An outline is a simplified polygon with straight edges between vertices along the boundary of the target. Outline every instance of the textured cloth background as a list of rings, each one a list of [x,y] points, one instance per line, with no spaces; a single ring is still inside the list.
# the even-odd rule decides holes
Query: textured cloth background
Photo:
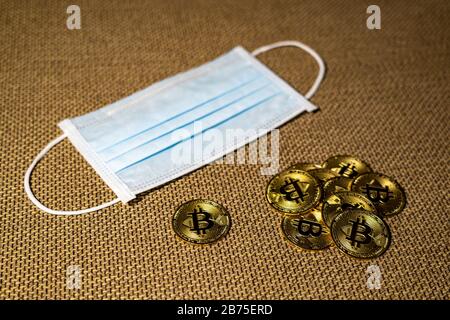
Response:
[[[381,7],[382,30],[369,31],[366,27],[368,1],[75,1],[81,7],[82,29],[70,31],[66,27],[68,1],[0,1],[0,123],[1,127],[0,194],[0,298],[177,299],[181,298],[308,299],[449,299],[449,190],[450,6],[448,1],[375,1]],[[23,174],[33,158],[47,142],[61,133],[56,125],[60,120],[89,112],[130,94],[166,77],[199,65],[239,45],[251,50],[263,45],[286,39],[301,40],[322,54],[328,68],[326,79],[312,100],[321,110],[314,114],[305,114],[281,127],[281,168],[299,162],[321,162],[333,154],[354,154],[364,159],[376,170],[396,178],[407,192],[408,206],[401,214],[388,220],[393,238],[391,248],[381,257],[372,261],[355,260],[334,248],[314,254],[297,250],[281,238],[279,228],[282,215],[271,208],[264,198],[269,177],[260,175],[260,165],[209,165],[158,189],[142,195],[130,205],[117,205],[96,213],[67,217],[45,214],[32,205],[23,191]],[[93,206],[111,199],[115,196],[69,143],[65,140],[43,160],[33,174],[32,186],[39,198],[50,207],[67,210]],[[232,215],[232,228],[225,238],[211,246],[194,246],[178,239],[171,228],[171,219],[177,206],[194,198],[207,198],[223,204]],[[306,92],[316,76],[317,67],[313,59],[300,50],[288,48],[264,54],[260,59],[302,92]],[[82,287],[78,290],[66,289],[66,268],[71,265],[80,265],[82,273]],[[382,289],[368,290],[366,268],[375,263],[382,269]]]

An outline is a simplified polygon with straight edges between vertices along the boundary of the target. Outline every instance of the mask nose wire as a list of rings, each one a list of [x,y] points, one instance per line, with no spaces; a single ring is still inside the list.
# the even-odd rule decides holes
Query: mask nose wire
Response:
[[[42,158],[56,145],[66,138],[67,134],[63,134],[48,143],[46,147],[42,149],[39,153],[35,158],[27,170],[24,177],[24,185],[25,191],[28,197],[33,204],[43,211],[51,214],[60,215],[75,215],[93,212],[110,206],[120,202],[120,199],[115,199],[97,206],[85,209],[72,211],[63,211],[51,209],[42,204],[34,195],[31,189],[30,182],[31,174],[35,167]]]
[[[273,49],[284,47],[296,47],[302,49],[311,55],[315,59],[319,66],[319,71],[317,76],[313,84],[309,90],[304,96],[309,99],[315,94],[324,78],[326,69],[325,64],[323,60],[319,54],[313,49],[307,45],[299,41],[287,40],[289,41],[283,41],[260,47],[254,50],[251,54],[256,57],[258,55]]]

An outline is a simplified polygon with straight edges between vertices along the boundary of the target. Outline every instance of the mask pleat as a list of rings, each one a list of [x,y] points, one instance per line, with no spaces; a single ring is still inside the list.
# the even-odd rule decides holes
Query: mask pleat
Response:
[[[277,92],[263,99],[255,103],[224,119],[219,122],[209,126],[203,129],[199,132],[193,133],[185,138],[172,143],[146,156],[145,157],[127,165],[126,166],[116,170],[115,172],[118,173],[153,157],[161,153],[169,150],[177,145],[194,137],[199,134],[204,133],[209,130],[213,129],[240,115],[257,107],[272,99],[282,92]],[[114,167],[114,165],[111,166]]]
[[[152,86],[146,89],[147,94],[139,93],[136,99],[126,98],[112,110],[107,109],[97,116],[102,120],[93,125],[82,128],[83,134],[88,142],[93,146],[96,152],[104,150],[124,140],[137,135],[141,132],[153,127],[157,128],[160,124],[172,118],[177,118],[179,114],[189,113],[192,108],[200,107],[228,92],[232,92],[260,77],[262,73],[241,61],[237,63],[230,63],[229,59],[225,59],[225,63],[221,62],[219,66],[207,68],[205,72],[194,72],[194,76],[187,73],[183,80],[177,81],[171,85],[164,86],[152,91]],[[122,130],[115,130],[118,126]]]
[[[270,82],[263,77],[259,77],[248,82],[231,91],[229,91],[201,105],[196,106],[189,111],[177,115],[143,131],[136,135],[130,137],[99,152],[106,162],[113,160],[125,153],[141,146],[147,143],[152,142],[176,130],[184,127],[198,120],[203,119],[232,105],[241,99],[258,91],[264,89]]]
[[[159,139],[166,137],[176,131],[188,127],[198,121],[206,121],[215,116],[220,112],[228,108],[233,108],[243,99],[259,93],[267,88],[271,84],[266,81],[258,83],[258,87],[255,90],[252,85],[252,91],[248,92],[246,90],[244,95],[235,95],[222,99],[203,111],[196,114],[192,114],[184,119],[178,119],[181,120],[174,123],[168,123],[162,128],[160,127],[152,132],[148,132],[148,134],[125,144],[115,146],[113,151],[116,155],[104,160],[108,163],[118,159],[122,156],[150,143],[154,143]],[[223,105],[217,103],[225,103]]]

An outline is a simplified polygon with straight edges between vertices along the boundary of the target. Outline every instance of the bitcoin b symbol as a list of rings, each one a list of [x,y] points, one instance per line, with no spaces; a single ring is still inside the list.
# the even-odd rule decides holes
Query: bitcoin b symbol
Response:
[[[206,234],[206,230],[210,228],[214,225],[214,222],[210,219],[211,217],[209,213],[200,208],[197,210],[196,208],[192,213],[188,213],[192,218],[192,224],[191,231],[195,231],[198,235],[202,234]]]
[[[339,168],[338,174],[341,175],[348,176],[346,177],[352,178],[359,174],[358,173],[358,172],[353,164],[349,163],[343,163],[343,162],[339,164],[340,170]]]
[[[352,210],[363,209],[363,206],[359,203],[354,204],[348,203],[343,203],[341,207],[343,211],[351,209]]]
[[[280,193],[283,194],[288,201],[294,201],[298,203],[301,202],[305,201],[305,197],[309,196],[306,192],[309,186],[309,184],[303,191],[298,180],[292,179],[287,179],[284,184],[280,189]]]
[[[322,227],[320,223],[315,222],[303,219],[295,219],[293,225],[296,226],[298,231],[300,235],[304,236],[308,236],[319,237],[322,233]]]
[[[346,239],[350,241],[352,246],[360,247],[358,246],[361,244],[367,244],[371,242],[370,234],[372,230],[365,222],[363,218],[357,218],[355,222],[355,220],[350,220],[351,225],[352,223],[352,228],[350,234],[351,235],[346,237]]]
[[[390,198],[392,198],[392,192],[390,192],[388,186],[384,187],[384,188],[380,185],[376,186],[376,182],[375,180],[372,184],[366,183],[366,186],[361,189],[366,193],[366,194],[369,199],[373,202],[381,202],[385,203],[389,201]]]

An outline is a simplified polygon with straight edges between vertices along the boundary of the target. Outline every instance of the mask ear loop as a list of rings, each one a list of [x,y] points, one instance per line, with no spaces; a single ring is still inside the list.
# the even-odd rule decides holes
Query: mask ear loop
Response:
[[[56,145],[66,138],[66,133],[54,139],[48,143],[46,147],[42,149],[39,153],[35,158],[25,173],[24,182],[25,191],[28,197],[31,201],[36,206],[43,211],[51,214],[60,215],[76,215],[81,214],[88,213],[100,210],[120,202],[120,199],[115,199],[97,206],[85,209],[72,211],[64,211],[54,210],[49,208],[45,206],[36,198],[31,189],[30,184],[30,179],[32,172],[39,161]]]
[[[310,47],[303,43],[298,41],[281,41],[268,45],[257,48],[252,53],[253,56],[256,56],[262,53],[276,48],[285,47],[296,47],[302,49],[311,55],[315,59],[319,66],[319,72],[312,86],[309,91],[305,94],[305,98],[309,99],[315,94],[324,78],[326,69],[325,64],[323,60],[317,52]]]

